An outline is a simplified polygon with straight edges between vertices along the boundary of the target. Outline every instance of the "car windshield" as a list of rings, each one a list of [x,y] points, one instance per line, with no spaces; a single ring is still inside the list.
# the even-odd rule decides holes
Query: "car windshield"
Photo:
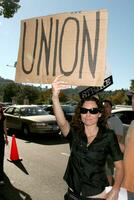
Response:
[[[62,105],[63,111],[66,113],[74,113],[75,110],[75,106],[69,106],[71,105],[66,106],[68,105]]]
[[[48,115],[48,113],[46,111],[39,107],[30,107],[26,108],[21,108],[21,115],[24,116],[30,116],[43,115]]]

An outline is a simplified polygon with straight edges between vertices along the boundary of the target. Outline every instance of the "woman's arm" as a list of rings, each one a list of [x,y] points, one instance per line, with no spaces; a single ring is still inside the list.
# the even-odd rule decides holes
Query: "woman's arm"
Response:
[[[64,113],[60,104],[59,97],[60,91],[61,89],[65,89],[69,87],[64,83],[66,82],[62,81],[59,80],[61,76],[62,76],[64,75],[59,75],[59,77],[58,75],[54,81],[53,80],[52,87],[52,96],[53,108],[56,119],[59,126],[63,135],[66,136],[68,135],[70,128],[70,126],[68,122],[65,117]]]
[[[115,171],[114,184],[111,191],[107,194],[107,200],[118,200],[118,197],[119,193],[123,178],[124,174],[124,172],[123,161],[121,160],[119,161],[115,161],[114,163],[115,167]]]

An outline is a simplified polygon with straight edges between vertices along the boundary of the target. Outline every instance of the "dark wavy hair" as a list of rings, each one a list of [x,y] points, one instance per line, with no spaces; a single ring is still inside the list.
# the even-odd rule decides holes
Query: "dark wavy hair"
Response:
[[[113,106],[112,101],[108,99],[104,99],[103,101],[103,105],[104,103],[108,103],[111,107]]]
[[[102,113],[102,104],[99,100],[99,99],[94,96],[89,97],[84,99],[81,99],[81,100],[78,104],[75,110],[75,113],[72,119],[71,125],[79,128],[83,126],[83,124],[81,120],[81,116],[80,109],[86,101],[94,101],[96,104],[98,108],[100,113]],[[105,126],[104,122],[101,117],[100,117],[98,121],[98,125],[99,127],[101,126]]]

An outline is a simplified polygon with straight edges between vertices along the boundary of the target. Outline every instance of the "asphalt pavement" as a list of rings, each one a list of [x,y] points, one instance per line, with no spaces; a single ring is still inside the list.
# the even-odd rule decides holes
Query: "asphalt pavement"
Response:
[[[56,138],[52,139],[52,138],[46,139],[44,138],[36,140],[25,140],[20,138],[16,138],[17,150],[18,150],[19,158],[22,159],[15,162],[11,162],[9,161],[11,154],[11,150],[12,138],[10,135],[9,140],[9,145],[5,147],[5,158],[4,163],[5,181],[5,185],[0,187],[0,200],[64,200],[63,196],[67,189],[65,182],[63,181],[63,177],[65,170],[69,154],[69,145],[64,141],[60,138]]]

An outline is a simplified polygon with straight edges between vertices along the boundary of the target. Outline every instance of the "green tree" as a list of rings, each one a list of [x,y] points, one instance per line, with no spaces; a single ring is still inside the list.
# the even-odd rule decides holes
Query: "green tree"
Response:
[[[99,94],[99,98],[101,99],[102,102],[104,99],[108,99],[112,101],[113,105],[122,104],[128,104],[128,99],[126,90],[125,90],[121,89],[123,90],[108,91],[104,91]]]
[[[10,83],[6,85],[4,89],[3,100],[3,101],[12,102],[13,97],[15,99],[17,104],[22,104],[24,103],[24,99],[28,99],[30,104],[36,104],[38,100],[40,92],[40,91],[37,87],[26,85],[18,84],[14,83]]]
[[[115,105],[120,104],[126,104],[127,96],[125,91],[123,90],[117,90],[113,96],[112,94],[112,99],[111,97],[113,104],[117,104]]]
[[[69,99],[68,96],[61,91],[59,97],[59,98],[62,103],[66,103]]]
[[[44,104],[51,104],[52,103],[51,99],[52,93],[51,89],[47,89],[46,91],[41,91],[39,99],[39,102],[37,103]]]
[[[133,90],[134,90],[134,80],[131,80],[131,82],[130,89]]]
[[[77,92],[75,95],[75,93],[68,96],[67,104],[68,103],[73,104],[77,104],[80,100],[80,98]]]
[[[12,97],[13,97],[17,96],[15,95],[18,94],[18,89],[19,91],[18,86],[16,83],[10,83],[8,84],[4,87],[3,97],[3,101],[6,102],[12,102]]]
[[[12,18],[14,15],[18,10],[21,6],[19,4],[20,0],[0,0],[0,15],[4,17],[5,18]]]
[[[26,85],[21,85],[17,94],[16,93],[17,97],[17,103],[22,104],[24,103],[24,99],[28,99],[30,104],[36,104],[38,100],[40,92],[40,91],[37,87]]]

